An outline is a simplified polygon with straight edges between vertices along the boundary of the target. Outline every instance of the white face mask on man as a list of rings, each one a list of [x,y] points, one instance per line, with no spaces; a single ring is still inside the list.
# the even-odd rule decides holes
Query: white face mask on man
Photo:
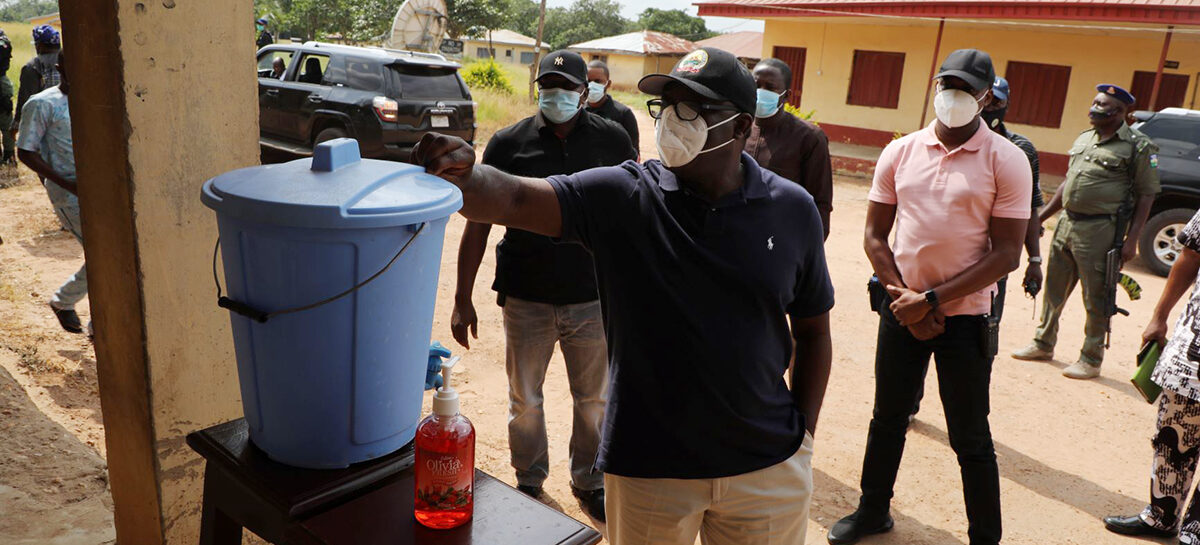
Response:
[[[936,117],[942,124],[949,128],[956,128],[964,126],[971,122],[984,108],[980,103],[987,94],[978,98],[965,91],[954,89],[940,89],[935,96],[934,107]]]
[[[723,147],[734,141],[733,137],[719,145],[706,149],[702,149],[708,138],[708,131],[725,124],[737,118],[739,113],[710,126],[700,115],[689,121],[681,120],[677,112],[677,108],[684,108],[688,117],[695,114],[688,106],[681,104],[670,106],[664,106],[656,125],[656,146],[662,163],[669,168],[681,166],[691,162],[700,155]]]

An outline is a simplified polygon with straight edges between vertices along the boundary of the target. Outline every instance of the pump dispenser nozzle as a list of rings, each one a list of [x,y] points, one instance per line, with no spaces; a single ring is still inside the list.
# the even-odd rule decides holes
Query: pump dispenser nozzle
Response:
[[[441,364],[441,370],[443,378],[443,386],[437,390],[433,398],[433,413],[441,416],[452,416],[459,413],[459,406],[458,395],[452,384],[452,369],[460,360],[462,356],[455,356],[446,361]]]

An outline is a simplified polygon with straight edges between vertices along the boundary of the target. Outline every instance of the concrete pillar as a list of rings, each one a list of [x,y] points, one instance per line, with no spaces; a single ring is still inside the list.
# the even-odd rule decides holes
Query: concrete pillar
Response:
[[[257,163],[257,111],[254,63],[253,3],[249,0],[92,0],[63,2],[62,9],[76,153],[100,385],[118,542],[131,545],[190,544],[197,542],[203,462],[184,444],[185,434],[241,415],[227,312],[218,309],[210,267],[216,232],[213,214],[198,201],[201,183],[216,174]]]

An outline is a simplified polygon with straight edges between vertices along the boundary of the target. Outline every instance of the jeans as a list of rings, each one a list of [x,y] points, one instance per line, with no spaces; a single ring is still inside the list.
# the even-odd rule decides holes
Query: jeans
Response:
[[[46,181],[47,190],[56,214],[62,226],[73,234],[80,244],[83,245],[83,237],[78,199],[71,195],[51,181]],[[50,303],[53,307],[61,310],[74,309],[75,305],[87,295],[86,261],[78,271],[67,280],[54,294]]]
[[[921,390],[932,354],[937,368],[940,395],[945,409],[950,444],[958,458],[969,525],[968,532],[971,545],[996,545],[1001,539],[1001,512],[998,468],[988,420],[990,373],[994,357],[982,355],[983,316],[952,316],[947,318],[943,334],[928,341],[917,340],[905,327],[901,327],[885,303],[881,307],[875,367],[876,388],[873,415],[869,429],[861,482],[860,520],[882,520],[888,513],[904,445],[909,416]]]
[[[559,344],[565,360],[570,391],[573,401],[573,422],[569,451],[572,486],[585,492],[603,488],[603,474],[594,467],[600,440],[600,429],[607,400],[607,349],[599,300],[580,304],[558,305],[539,303],[507,297],[502,308],[507,342],[506,367],[509,380],[510,408],[508,429],[512,464],[516,471],[518,485],[540,487],[547,478],[549,470],[548,442],[543,404],[543,384],[555,344]]]
[[[607,537],[611,545],[693,545],[699,533],[702,545],[804,545],[813,490],[812,471],[813,437],[806,433],[801,446],[789,459],[769,467],[743,474],[713,479],[634,478],[606,474],[606,491]]]

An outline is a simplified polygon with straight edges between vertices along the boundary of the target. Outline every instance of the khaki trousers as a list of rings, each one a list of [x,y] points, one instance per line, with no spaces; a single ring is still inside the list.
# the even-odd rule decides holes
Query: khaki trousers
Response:
[[[1082,284],[1083,303],[1086,311],[1085,334],[1079,359],[1094,366],[1100,366],[1105,352],[1104,339],[1108,318],[1104,312],[1105,294],[1104,289],[1106,254],[1112,247],[1116,226],[1114,221],[1103,219],[1072,221],[1065,212],[1060,215],[1050,247],[1045,278],[1043,312],[1041,322],[1035,333],[1034,342],[1043,350],[1053,350],[1058,340],[1059,318],[1068,298],[1077,284]]]
[[[610,545],[693,545],[698,533],[704,545],[804,545],[807,529],[809,507],[812,495],[812,437],[806,433],[802,446],[787,460],[763,469],[735,476],[711,479],[661,479],[625,477],[605,474],[607,530]]]

